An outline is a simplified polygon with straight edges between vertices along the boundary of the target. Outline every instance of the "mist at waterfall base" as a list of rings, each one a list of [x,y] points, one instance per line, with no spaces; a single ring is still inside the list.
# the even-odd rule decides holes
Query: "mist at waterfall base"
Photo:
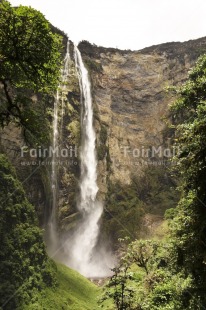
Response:
[[[87,69],[84,65],[80,52],[76,46],[74,48],[74,55],[76,70],[78,76],[81,95],[81,105],[82,109],[81,118],[81,146],[80,150],[81,168],[81,174],[79,184],[80,193],[77,204],[77,208],[80,214],[81,219],[78,223],[73,232],[70,232],[59,237],[57,235],[57,231],[50,231],[54,242],[59,238],[59,246],[60,252],[57,248],[57,244],[51,248],[57,252],[58,252],[55,258],[89,278],[99,278],[111,275],[111,270],[114,266],[114,258],[110,250],[103,244],[99,242],[100,232],[100,222],[103,211],[103,204],[97,198],[98,189],[97,182],[97,170],[96,147],[95,143],[96,139],[95,131],[93,125],[93,109],[91,91],[91,87]],[[56,208],[53,203],[52,214],[56,214]],[[52,225],[51,227],[56,229],[56,225]],[[68,66],[68,62],[65,61],[65,65]],[[62,71],[66,73],[66,68]],[[54,138],[55,136],[55,127],[54,130]]]
[[[66,239],[63,247],[64,251],[61,261],[66,265],[76,270],[86,277],[91,278],[101,278],[109,276],[112,274],[111,270],[114,266],[115,261],[113,256],[108,248],[103,244],[101,245],[97,243],[97,237],[98,237],[100,228],[99,223],[103,210],[103,206],[101,202],[96,201],[91,203],[90,207],[92,212],[90,213],[85,212],[82,219],[79,224],[77,229],[75,230],[74,234],[70,235],[68,239]]]

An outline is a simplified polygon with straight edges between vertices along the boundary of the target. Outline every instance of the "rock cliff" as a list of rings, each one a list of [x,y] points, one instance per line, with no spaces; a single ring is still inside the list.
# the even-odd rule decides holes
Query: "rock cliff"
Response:
[[[199,55],[206,53],[206,37],[196,40],[182,43],[174,42],[150,47],[139,51],[121,50],[96,46],[84,41],[78,45],[90,74],[94,107],[95,125],[97,135],[98,181],[100,191],[99,195],[105,202],[105,215],[103,219],[103,225],[105,234],[113,235],[115,230],[121,230],[114,218],[123,224],[131,235],[135,236],[140,224],[139,220],[145,213],[154,213],[163,216],[164,210],[175,205],[175,193],[170,191],[171,185],[175,185],[168,175],[167,168],[170,151],[170,137],[165,120],[168,114],[168,107],[175,99],[171,93],[166,91],[169,86],[176,86],[180,84],[186,79],[189,69],[193,66]],[[21,168],[20,147],[25,145],[25,138],[21,129],[11,124],[10,127],[6,127],[1,131],[0,150],[7,154],[16,167],[22,181],[31,173],[31,178],[24,184],[29,199],[35,206],[41,220],[41,225],[45,224],[51,203],[50,172],[50,167],[46,166],[34,172],[35,167],[30,166]],[[62,157],[58,172],[59,193],[58,200],[58,221],[60,231],[72,230],[78,220],[78,213],[76,207],[76,197],[78,193],[79,158],[72,155],[69,159]],[[73,55],[73,46],[72,41],[70,47],[71,58],[69,65],[69,73],[67,86],[67,95],[63,100],[63,113],[59,117],[59,127],[62,127],[60,141],[62,148],[79,147],[80,143],[80,93]],[[51,116],[53,102],[51,97],[47,104],[45,116],[50,127],[48,138],[52,141],[51,130],[52,120]],[[122,234],[115,234],[115,240]]]
[[[167,87],[179,85],[186,79],[189,69],[193,66],[199,55],[206,51],[206,38],[181,43],[175,42],[154,46],[138,51],[122,51],[115,49],[108,49],[92,45],[85,41],[80,43],[79,47],[90,72],[93,89],[93,96],[96,112],[96,119],[99,124],[104,127],[107,134],[107,140],[102,142],[108,147],[109,157],[106,149],[104,159],[100,164],[100,169],[99,184],[104,193],[106,186],[106,180],[105,175],[108,175],[106,160],[110,160],[110,174],[109,176],[112,181],[119,180],[124,184],[129,184],[131,181],[131,173],[141,173],[142,170],[148,163],[147,153],[143,151],[154,146],[154,151],[161,147],[163,152],[170,142],[164,138],[166,125],[165,121],[170,103],[174,100],[171,94],[166,91]],[[101,144],[101,139],[96,143]]]

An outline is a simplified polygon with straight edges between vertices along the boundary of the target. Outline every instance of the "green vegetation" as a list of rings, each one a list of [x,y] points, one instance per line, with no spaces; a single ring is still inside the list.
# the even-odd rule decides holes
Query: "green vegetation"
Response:
[[[106,143],[107,143],[107,127],[105,125],[101,124],[100,127],[101,125],[99,136],[97,148],[97,154],[98,160],[103,160],[109,151],[109,149]]]
[[[21,119],[20,124],[16,117],[13,121],[22,127],[24,138],[28,146],[32,146],[37,147],[39,146],[47,148],[49,146],[51,139],[51,117],[48,115],[53,107],[53,98],[47,94],[42,94],[37,96],[37,101],[33,102],[25,98],[21,98],[21,104],[25,105],[21,107]]]
[[[0,186],[1,190],[0,203],[0,211],[1,215],[0,220],[1,244],[0,257],[0,272],[1,276],[0,293],[0,304],[3,305],[3,309],[11,310],[16,309],[21,302],[29,300],[34,292],[46,286],[53,286],[55,282],[54,263],[47,258],[41,230],[37,227],[37,221],[34,210],[27,200],[22,185],[18,180],[14,170],[4,155],[0,155]],[[14,297],[10,299],[11,295]]]
[[[142,176],[133,175],[131,184],[127,185],[123,185],[119,182],[114,184],[110,183],[108,185],[109,190],[108,191],[105,202],[106,207],[105,210],[103,230],[111,237],[113,244],[117,244],[118,238],[123,238],[128,236],[133,240],[138,237],[140,237],[140,232],[142,233],[141,221],[143,216],[147,213],[163,216],[165,211],[169,208],[174,208],[178,202],[179,194],[176,189],[177,185],[174,179],[170,175],[165,166],[158,166],[160,167],[147,168]]]
[[[102,298],[101,302],[113,299],[115,307],[112,307],[119,310],[127,309],[134,310],[143,310],[147,309],[157,310],[196,309],[200,309],[197,303],[197,308],[194,307],[196,301],[192,294],[194,286],[193,280],[190,275],[186,275],[180,270],[176,270],[176,254],[173,248],[173,244],[168,238],[161,241],[151,240],[138,240],[131,243],[121,260],[119,265],[114,270],[114,275],[105,288],[105,292]]]
[[[205,134],[206,128],[206,54],[199,59],[194,69],[190,72],[188,80],[183,86],[175,90],[178,96],[178,100],[172,106],[176,144],[180,147],[181,152],[175,160],[181,181],[181,198],[176,209],[170,209],[166,212],[169,228],[168,234],[161,240],[137,240],[131,243],[114,271],[114,275],[108,283],[103,299],[113,299],[115,309],[121,310],[125,309],[136,310],[183,310],[204,309],[206,302],[206,266],[205,262],[206,254],[206,246],[205,242],[206,232],[206,181],[205,177],[206,171],[206,138]]]
[[[138,227],[140,224],[140,218],[144,213],[144,205],[142,201],[138,198],[135,186],[131,185],[126,185],[122,186],[120,182],[114,184],[110,184],[105,203],[104,225],[102,225],[104,230],[112,239],[112,243],[117,245],[117,241],[119,238],[123,238],[127,236],[134,238],[137,237]]]
[[[48,94],[53,94],[58,84],[59,74],[61,63],[61,58],[62,38],[56,34],[52,33],[50,24],[41,13],[29,7],[21,6],[13,8],[8,1],[2,0],[0,4],[0,79],[1,89],[0,98],[1,102],[0,113],[0,125],[4,126],[12,121],[22,126],[24,131],[31,132],[38,137],[44,132],[45,127],[41,116],[45,114],[44,108],[36,108],[35,100],[33,97],[34,93],[42,93],[42,96]],[[41,134],[39,129],[41,127]]]
[[[4,128],[10,121],[21,127],[24,137],[28,145],[43,145],[49,143],[50,136],[49,132],[50,128],[49,120],[45,118],[48,112],[47,108],[54,103],[52,97],[58,83],[61,59],[62,38],[51,31],[50,24],[41,13],[29,7],[21,6],[13,9],[8,1],[2,0],[0,4],[0,109],[0,125]],[[29,302],[36,292],[46,287],[54,287],[56,282],[55,277],[55,265],[47,256],[43,239],[42,232],[38,227],[38,223],[34,208],[27,200],[23,187],[17,178],[16,173],[4,155],[0,155],[0,186],[1,190],[0,205],[1,216],[0,221],[1,242],[0,261],[0,273],[1,277],[0,292],[0,304],[3,309],[17,309],[24,302]]]
[[[57,310],[67,309],[74,310],[97,310],[98,306],[97,303],[100,290],[98,287],[82,276],[75,271],[62,265],[58,264],[57,267],[57,286],[54,288],[47,288],[36,294],[33,299],[31,303],[22,306],[21,310]]]
[[[179,199],[179,194],[177,190],[177,181],[175,177],[171,175],[170,166],[165,166],[158,166],[150,167],[146,168],[143,175],[139,177],[134,174],[132,180],[137,192],[139,199],[144,202],[145,206],[145,212],[149,212],[160,215],[164,215],[166,209],[170,208],[174,208],[176,206]]]
[[[204,308],[206,303],[206,182],[206,56],[202,56],[190,74],[187,82],[179,88],[174,90],[179,99],[171,106],[172,120],[171,132],[175,133],[175,144],[181,151],[174,160],[176,164],[174,173],[180,181],[179,192],[176,191],[176,182],[165,167],[155,167],[146,169],[143,176],[133,176],[131,184],[110,183],[105,203],[105,212],[103,222],[103,233],[110,236],[114,245],[119,238],[131,237],[132,241],[128,247],[118,248],[119,252],[123,253],[118,265],[113,269],[114,273],[107,285],[102,300],[102,308],[124,310],[200,310]],[[4,155],[0,155],[0,186],[1,190],[0,203],[0,231],[1,235],[0,268],[1,281],[0,286],[0,308],[7,310],[45,310],[49,309],[96,310],[100,289],[76,272],[49,259],[46,253],[42,235],[33,206],[28,202],[22,185],[19,181],[13,168]],[[2,0],[0,4],[0,121],[2,128],[12,121],[22,127],[27,144],[35,145],[49,142],[49,121],[44,119],[48,112],[48,106],[53,104],[51,96],[57,87],[61,62],[61,38],[52,32],[52,28],[41,13],[31,8],[25,7],[12,8],[8,1]],[[73,167],[71,173],[66,173],[62,168],[62,189],[68,183],[74,190],[69,193],[68,202],[59,212],[62,230],[70,230],[78,219],[78,213],[73,214],[77,182],[78,168]],[[79,115],[79,90],[68,92],[69,106],[65,117],[69,124],[64,132],[72,146],[80,141]],[[141,219],[146,213],[165,215],[165,221],[155,236],[147,240],[134,240],[140,237]],[[107,144],[107,127],[100,123],[99,141],[97,146],[98,160],[106,159],[109,173],[110,167],[109,150]],[[90,71],[102,72],[101,64],[88,58],[84,60]]]
[[[194,301],[201,309],[201,305],[206,305],[206,297],[205,293],[206,281],[206,268],[205,263],[206,247],[205,243],[206,229],[206,181],[205,177],[206,169],[206,139],[205,135],[206,123],[206,88],[205,84],[206,76],[206,55],[200,57],[194,69],[190,72],[188,81],[177,91],[179,98],[171,108],[174,114],[176,134],[176,143],[180,148],[181,152],[177,159],[177,166],[182,182],[182,196],[178,208],[178,213],[173,222],[172,235],[174,239],[177,254],[178,252],[178,266],[186,273],[190,275],[193,281],[194,286],[192,291],[189,292],[193,294]]]
[[[11,310],[17,309],[21,310],[38,309],[46,309],[96,310],[98,297],[100,289],[82,276],[76,272],[62,265],[57,265],[49,259],[46,253],[41,231],[37,226],[37,221],[34,210],[25,197],[25,193],[21,184],[18,180],[14,169],[4,155],[0,155],[0,185],[1,189],[0,208],[1,215],[0,220],[1,244],[0,259],[0,272],[1,276],[0,293],[0,309]]]

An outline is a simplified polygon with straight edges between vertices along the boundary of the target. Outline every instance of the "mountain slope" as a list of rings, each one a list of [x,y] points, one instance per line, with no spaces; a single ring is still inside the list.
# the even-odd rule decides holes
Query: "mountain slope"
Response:
[[[34,297],[29,305],[25,305],[18,310],[26,310],[57,310],[61,309],[80,310],[96,310],[98,307],[97,303],[98,297],[100,293],[100,289],[85,278],[75,271],[63,265],[59,264],[57,266],[57,279],[58,283],[56,288],[47,288]]]

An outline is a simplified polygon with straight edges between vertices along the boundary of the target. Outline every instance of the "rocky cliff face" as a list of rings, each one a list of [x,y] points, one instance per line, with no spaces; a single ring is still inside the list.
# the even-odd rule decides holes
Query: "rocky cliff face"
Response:
[[[94,121],[97,137],[98,176],[99,196],[105,203],[105,212],[102,224],[102,235],[112,236],[113,241],[128,234],[134,237],[138,237],[137,231],[141,231],[146,219],[151,214],[163,216],[165,210],[176,205],[178,198],[175,188],[176,184],[170,177],[167,167],[170,157],[173,153],[171,146],[171,134],[166,125],[169,105],[175,100],[171,92],[166,91],[168,87],[180,85],[187,77],[188,71],[193,66],[199,55],[206,51],[206,37],[198,40],[181,43],[169,43],[151,47],[138,51],[122,51],[115,49],[108,49],[96,46],[84,41],[78,45],[89,72],[91,80],[95,119]],[[67,181],[62,183],[62,192],[64,192],[59,206],[60,214],[59,221],[62,231],[72,229],[78,220],[78,213],[75,207],[75,198],[78,191],[78,169],[72,172],[65,168],[63,176],[68,175]],[[73,70],[73,78],[71,75],[68,82],[69,88],[68,104],[70,105],[72,97],[78,101],[78,86],[74,86],[74,80],[77,84],[77,78]],[[67,121],[72,134],[78,126],[79,119],[72,116]],[[78,144],[78,137],[74,143]],[[64,141],[69,138],[65,136]]]
[[[106,200],[105,206],[106,214],[103,220],[104,227],[108,234],[113,234],[113,230],[121,230],[113,220],[115,216],[134,236],[139,227],[139,218],[144,214],[145,210],[150,213],[163,214],[166,208],[174,206],[175,202],[174,195],[169,190],[171,184],[165,168],[169,150],[164,153],[165,149],[170,149],[170,140],[167,132],[165,119],[168,113],[168,108],[174,99],[166,90],[168,86],[179,85],[186,79],[188,71],[194,64],[198,57],[206,51],[206,37],[198,40],[181,43],[169,43],[151,47],[138,51],[123,51],[116,49],[108,49],[96,46],[84,41],[80,43],[79,48],[83,56],[84,61],[89,71],[92,85],[96,134],[97,132],[98,181],[101,199]],[[25,184],[26,190],[31,202],[35,205],[41,219],[41,224],[45,223],[44,216],[48,214],[51,203],[50,172],[51,167],[46,166],[33,173],[35,166],[23,167],[20,162],[20,148],[25,142],[22,130],[11,124],[10,126],[1,131],[1,140],[0,147],[1,151],[7,154],[17,168],[21,180],[25,179],[27,175],[32,174],[31,178]],[[79,217],[76,207],[76,198],[78,193],[79,159],[73,152],[69,159],[62,157],[58,172],[59,193],[58,200],[58,219],[60,231],[72,230],[75,226]],[[60,143],[62,148],[79,147],[80,143],[80,94],[73,56],[73,44],[70,48],[71,56],[68,81],[66,85],[67,94],[63,100],[63,113],[59,117],[59,125],[61,129]],[[45,114],[48,124],[52,125],[52,100],[49,100],[47,106],[49,113]],[[132,221],[132,228],[126,226]],[[50,141],[52,140],[50,126]],[[125,201],[120,206],[119,201]],[[151,191],[154,197],[151,198]],[[117,234],[115,238],[121,236]],[[163,195],[159,193],[168,193]]]
[[[106,144],[108,149],[109,157],[106,150],[104,159],[99,165],[100,170],[99,183],[103,193],[107,187],[105,175],[108,175],[108,159],[110,162],[110,170],[109,177],[112,182],[118,180],[125,184],[131,183],[131,174],[135,173],[139,174],[149,162],[144,149],[155,147],[154,152],[157,148],[162,147],[162,152],[169,145],[170,141],[164,139],[165,130],[166,124],[164,119],[168,112],[168,108],[170,104],[175,99],[165,90],[169,86],[178,85],[186,79],[188,71],[194,64],[200,54],[206,51],[206,37],[198,40],[181,43],[177,42],[164,44],[147,48],[139,51],[122,51],[115,49],[106,49],[101,47],[93,46],[87,42],[82,42],[79,47],[83,55],[85,62],[89,68],[93,87],[93,95],[95,107],[97,111],[96,116],[97,130],[99,125],[104,127],[107,134]],[[102,141],[97,141],[98,145]]]

